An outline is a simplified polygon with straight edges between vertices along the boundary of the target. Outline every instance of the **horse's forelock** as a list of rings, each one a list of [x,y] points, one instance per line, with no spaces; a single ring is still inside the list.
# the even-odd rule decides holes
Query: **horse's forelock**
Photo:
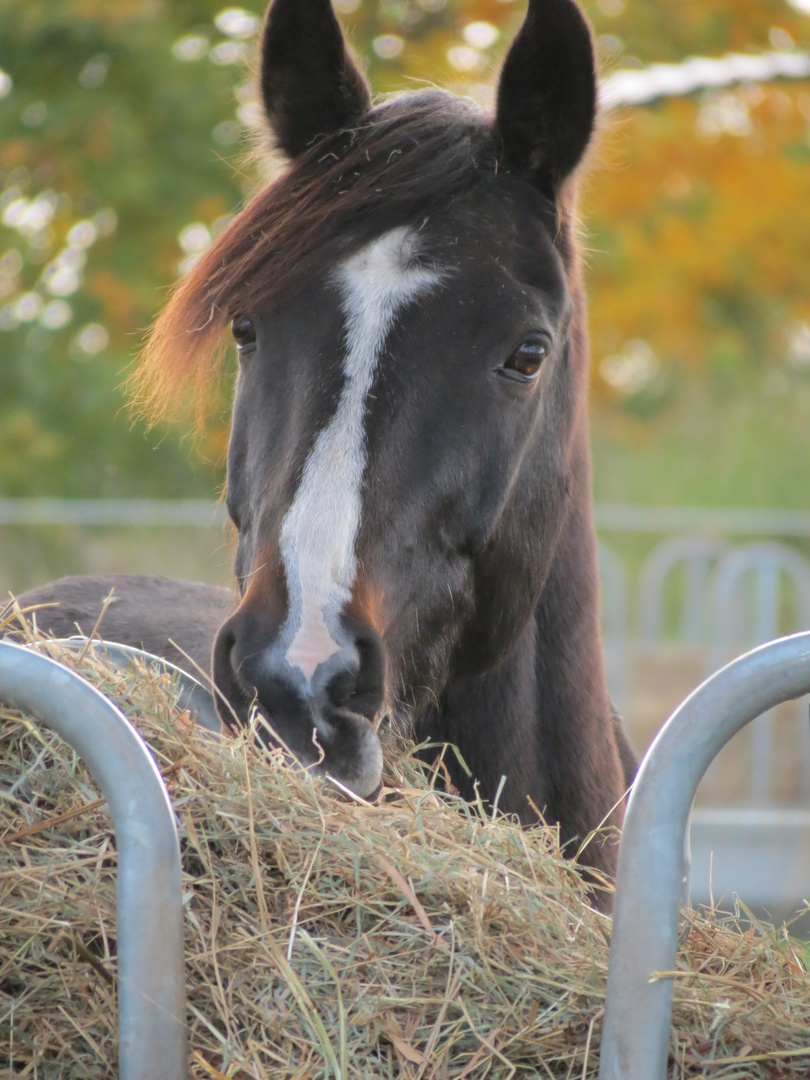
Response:
[[[439,205],[466,193],[484,179],[496,175],[500,163],[487,119],[472,103],[437,90],[396,97],[372,110],[358,128],[321,139],[295,161],[284,175],[254,198],[231,223],[179,284],[155,325],[128,385],[137,408],[154,420],[172,415],[183,401],[192,400],[199,424],[204,419],[209,390],[222,358],[222,331],[235,314],[271,308],[320,278],[337,262],[384,232],[406,224],[419,228]]]

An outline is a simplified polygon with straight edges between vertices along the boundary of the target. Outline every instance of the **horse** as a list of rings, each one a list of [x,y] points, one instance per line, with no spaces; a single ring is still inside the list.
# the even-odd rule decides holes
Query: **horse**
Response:
[[[152,418],[166,416],[189,392],[201,403],[219,364],[221,336],[229,323],[238,358],[227,466],[226,504],[235,529],[236,596],[205,586],[141,577],[69,579],[20,596],[23,605],[64,599],[65,609],[39,611],[39,626],[63,632],[80,613],[88,629],[111,583],[120,597],[103,622],[104,635],[148,648],[186,667],[181,652],[210,659],[223,726],[245,725],[257,709],[278,741],[302,764],[368,798],[380,785],[382,757],[376,726],[385,714],[406,725],[418,741],[455,745],[445,764],[456,790],[531,825],[543,814],[572,856],[594,829],[619,824],[636,762],[606,689],[601,642],[587,419],[588,344],[576,214],[577,180],[597,122],[597,84],[591,31],[575,0],[533,0],[503,63],[493,114],[438,88],[412,91],[375,103],[328,0],[272,0],[262,29],[258,82],[270,136],[287,169],[237,215],[180,283],[154,327],[133,382],[134,398]],[[617,855],[614,830],[606,841],[589,843],[579,857],[598,875],[614,876]]]

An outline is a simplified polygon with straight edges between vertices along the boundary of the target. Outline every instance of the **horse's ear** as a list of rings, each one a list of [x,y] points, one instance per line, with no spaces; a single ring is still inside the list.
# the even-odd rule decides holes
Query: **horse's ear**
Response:
[[[260,88],[265,110],[278,146],[290,157],[294,157],[306,149],[319,135],[328,134],[353,125],[370,107],[370,94],[366,81],[354,63],[329,0],[273,0],[267,12],[261,44]]]
[[[593,131],[596,113],[597,84],[591,31],[575,0],[530,0],[526,18],[506,57],[498,87],[495,132],[508,165],[525,174],[542,190],[553,198],[564,180],[581,160]]]

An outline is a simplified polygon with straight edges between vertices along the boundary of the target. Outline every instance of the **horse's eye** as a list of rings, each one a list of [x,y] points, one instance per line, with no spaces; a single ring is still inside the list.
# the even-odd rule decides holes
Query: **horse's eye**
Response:
[[[244,315],[240,315],[235,317],[232,321],[231,327],[233,336],[240,351],[248,351],[256,344],[256,335],[254,326],[250,318]]]
[[[530,382],[535,380],[539,373],[541,365],[547,354],[548,350],[547,344],[543,341],[538,339],[532,339],[522,342],[505,363],[497,369],[499,374],[520,382]]]

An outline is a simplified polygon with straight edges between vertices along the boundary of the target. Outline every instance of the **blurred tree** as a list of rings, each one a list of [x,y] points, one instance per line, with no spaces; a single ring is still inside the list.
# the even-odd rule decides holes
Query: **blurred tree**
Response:
[[[142,334],[159,308],[164,291],[255,186],[258,172],[244,153],[255,139],[256,119],[248,62],[261,14],[261,3],[223,9],[221,0],[6,0],[0,8],[0,492],[7,494],[208,494],[219,481],[225,426],[216,416],[202,442],[202,463],[176,431],[145,434],[128,426],[120,383]],[[595,389],[603,408],[623,407],[643,416],[661,406],[683,373],[710,377],[715,386],[765,377],[790,385],[810,373],[810,87],[797,83],[710,92],[607,115],[584,201],[592,294]],[[523,16],[524,4],[509,0],[333,0],[377,91],[436,82],[486,98],[500,58]],[[694,55],[806,47],[810,39],[810,3],[802,0],[694,0],[585,0],[606,72]]]
[[[0,105],[0,173],[0,487],[9,494],[98,494],[211,492],[212,476],[177,439],[128,429],[120,386],[123,373],[183,259],[210,241],[210,230],[240,203],[241,179],[223,158],[239,140],[240,128],[233,112],[238,63],[259,20],[231,24],[231,35],[218,31],[213,22],[219,3],[155,3],[150,0],[9,2],[0,7],[0,65],[13,82]],[[203,447],[216,458],[219,446]]]
[[[680,376],[701,376],[727,394],[733,387],[748,390],[765,375],[776,389],[776,371],[787,393],[792,380],[805,380],[810,371],[810,133],[810,95],[806,85],[770,84],[708,93],[631,111],[603,140],[602,165],[588,186],[591,312],[595,387],[602,397],[623,397],[642,408],[652,408]]]

